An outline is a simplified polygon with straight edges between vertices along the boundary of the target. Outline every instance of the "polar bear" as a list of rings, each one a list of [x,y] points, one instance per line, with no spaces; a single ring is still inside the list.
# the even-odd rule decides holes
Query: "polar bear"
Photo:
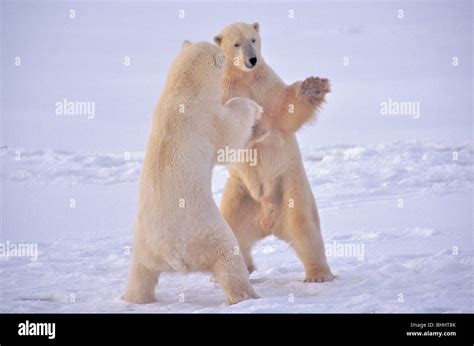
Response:
[[[295,133],[302,125],[314,118],[316,112],[325,100],[325,96],[330,90],[329,81],[314,76],[287,86],[265,62],[261,54],[261,41],[258,24],[235,23],[227,26],[214,38],[214,42],[226,52],[227,60],[225,72],[222,78],[222,98],[224,102],[236,96],[251,98],[264,108],[264,115],[259,125],[260,129],[279,133],[283,144],[273,145],[267,141],[258,142],[254,144],[258,152],[258,162],[254,167],[244,163],[232,164],[229,168],[230,176],[226,184],[221,202],[220,210],[237,238],[249,272],[255,269],[251,253],[252,246],[259,240],[271,234],[290,243],[304,265],[306,282],[326,282],[334,278],[327,263],[317,207],[304,168]]]
[[[211,188],[212,169],[216,162],[217,152],[221,147],[243,148],[251,137],[252,128],[261,117],[262,109],[256,102],[240,97],[230,99],[223,106],[220,96],[220,82],[225,66],[225,54],[221,49],[208,42],[192,43],[185,41],[179,54],[171,66],[164,89],[155,111],[140,180],[138,213],[134,229],[134,247],[128,287],[123,299],[136,303],[147,303],[155,301],[155,287],[161,272],[211,272],[221,285],[230,304],[257,297],[249,281],[249,276],[244,259],[239,251],[236,238],[218,210],[213,198]]]

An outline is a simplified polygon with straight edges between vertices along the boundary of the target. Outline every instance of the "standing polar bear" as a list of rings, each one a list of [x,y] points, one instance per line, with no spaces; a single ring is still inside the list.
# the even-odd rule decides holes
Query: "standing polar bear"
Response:
[[[311,77],[287,86],[265,62],[261,54],[261,41],[258,22],[253,24],[237,23],[225,27],[214,39],[215,43],[226,51],[227,61],[225,72],[222,78],[222,98],[224,102],[236,96],[247,97],[259,103],[264,108],[264,116],[258,128],[281,134],[282,144],[272,146],[271,141],[253,142],[258,152],[258,161],[255,167],[240,162],[229,166],[230,176],[225,186],[220,209],[224,217],[236,235],[249,272],[255,270],[251,254],[252,246],[259,240],[271,234],[290,243],[303,263],[306,282],[319,282],[330,281],[334,277],[327,263],[317,207],[304,168],[295,133],[302,125],[313,118],[315,113],[324,101],[325,95],[329,90],[329,80]]]
[[[123,299],[136,303],[149,303],[155,300],[154,292],[160,273],[175,271],[183,273],[200,271],[211,272],[220,283],[230,304],[257,296],[249,282],[249,275],[243,257],[238,251],[238,242],[216,206],[211,191],[212,170],[217,158],[217,151],[223,147],[243,148],[251,137],[253,125],[260,119],[262,110],[258,104],[248,99],[238,97],[230,100],[223,105],[220,96],[220,82],[225,66],[225,53],[219,48],[207,42],[191,43],[185,40],[181,51],[171,66],[163,93],[155,111],[140,180],[138,216],[135,223],[133,257],[127,290]]]

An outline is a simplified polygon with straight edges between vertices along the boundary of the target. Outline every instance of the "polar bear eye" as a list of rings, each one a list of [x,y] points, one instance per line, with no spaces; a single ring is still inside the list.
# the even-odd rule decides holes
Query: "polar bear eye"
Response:
[[[237,44],[233,44],[235,45],[233,46],[237,48],[241,46],[240,45],[239,43],[235,43]]]
[[[257,42],[255,41],[257,40],[253,38],[251,41],[253,43]]]

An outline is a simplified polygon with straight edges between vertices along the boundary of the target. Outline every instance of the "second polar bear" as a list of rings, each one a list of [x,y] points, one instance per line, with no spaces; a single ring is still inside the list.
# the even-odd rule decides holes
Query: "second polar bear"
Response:
[[[207,42],[191,43],[185,40],[181,51],[171,66],[166,85],[155,112],[140,180],[138,216],[135,225],[133,258],[125,300],[136,303],[146,303],[155,301],[155,289],[161,272],[211,272],[221,285],[230,304],[257,297],[251,285],[243,256],[238,252],[238,241],[220,213],[214,201],[211,188],[212,170],[217,158],[217,151],[224,147],[243,148],[252,135],[252,128],[261,116],[262,110],[258,104],[246,98],[232,98],[223,106],[220,96],[220,82],[225,66],[225,54],[221,49]]]
[[[215,43],[225,51],[228,59],[222,83],[222,98],[224,102],[236,96],[247,97],[256,101],[264,108],[264,116],[259,126],[268,129],[272,132],[278,131],[283,144],[274,145],[267,140],[255,144],[259,159],[254,167],[241,162],[229,166],[230,176],[227,181],[221,201],[221,212],[237,237],[249,271],[255,270],[252,257],[252,247],[260,240],[272,234],[280,239],[289,242],[303,263],[306,282],[326,282],[334,278],[327,262],[317,206],[304,167],[295,132],[303,125],[312,119],[325,100],[325,95],[331,90],[328,79],[313,77],[287,85],[266,63],[262,56],[260,30],[259,24],[236,23],[226,26],[214,39]]]

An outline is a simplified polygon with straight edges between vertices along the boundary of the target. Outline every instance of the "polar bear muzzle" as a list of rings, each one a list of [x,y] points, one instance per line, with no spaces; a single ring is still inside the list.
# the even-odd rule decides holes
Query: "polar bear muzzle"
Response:
[[[246,68],[250,69],[254,68],[257,63],[257,56],[255,48],[251,45],[249,44],[245,46],[244,53],[244,63]]]
[[[256,65],[257,61],[257,57],[253,57],[249,59],[249,61],[252,67],[254,67]]]

